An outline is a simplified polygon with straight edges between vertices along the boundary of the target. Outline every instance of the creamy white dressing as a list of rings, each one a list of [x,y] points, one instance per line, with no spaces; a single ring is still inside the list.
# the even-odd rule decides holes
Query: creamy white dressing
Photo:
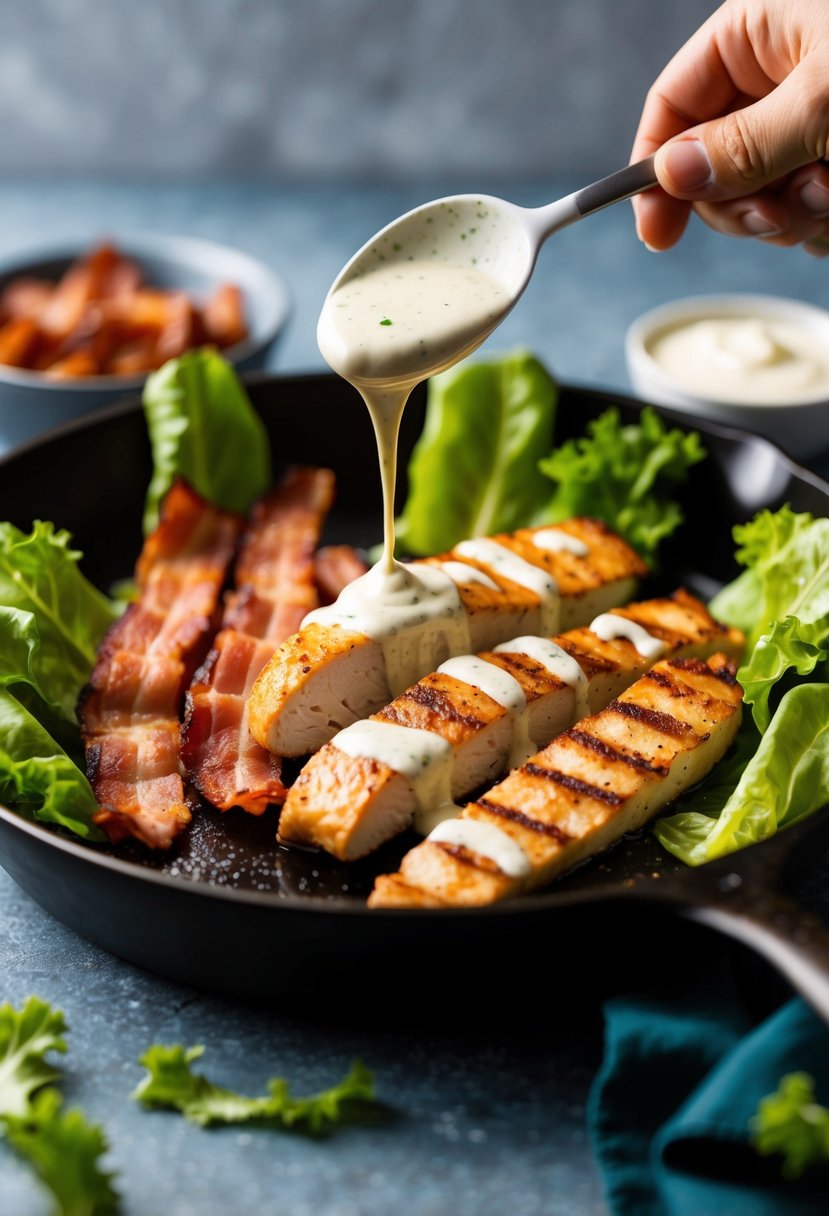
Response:
[[[659,367],[681,385],[706,398],[752,404],[782,404],[802,398],[829,396],[829,353],[811,329],[781,319],[747,316],[699,317],[677,323],[656,334],[648,343],[648,351]]]
[[[443,818],[455,815],[461,810],[452,800],[451,787],[453,756],[451,744],[440,736],[427,731],[386,722],[368,719],[356,722],[338,733],[332,741],[334,746],[352,757],[378,760],[403,776],[411,783],[416,803],[415,821],[418,828],[424,834]]]
[[[604,613],[595,618],[588,628],[601,639],[607,642],[621,637],[631,642],[642,657],[654,659],[668,648],[664,642],[648,633],[641,625],[615,613]]]
[[[477,568],[462,562],[450,561],[445,561],[438,563],[432,563],[444,571],[459,586],[476,584],[485,586],[495,591],[499,590],[497,583],[482,571]]]
[[[446,843],[467,848],[494,862],[506,876],[519,879],[529,876],[531,867],[528,857],[519,844],[503,830],[488,822],[461,817],[442,821],[429,835],[428,839],[436,843]]]
[[[532,636],[523,636],[501,644],[495,647],[493,651],[527,656],[540,664],[555,677],[573,689],[575,697],[573,719],[576,720],[587,715],[589,711],[588,680],[586,675],[576,660],[561,647],[550,639]]]
[[[529,734],[529,710],[524,692],[519,682],[502,668],[475,655],[456,656],[439,666],[438,671],[461,681],[483,692],[508,711],[510,723],[510,746],[507,762],[508,769],[517,767],[538,750]]]
[[[455,582],[440,568],[426,564],[410,565],[395,562],[389,572],[380,563],[345,588],[334,604],[312,611],[302,622],[335,625],[376,639],[382,646],[388,685],[392,696],[397,696],[435,666],[433,656],[440,653],[452,655],[470,650],[469,625]]]
[[[545,570],[530,563],[511,550],[495,541],[487,538],[476,538],[463,541],[454,548],[453,553],[459,557],[478,561],[492,569],[494,573],[522,586],[535,593],[540,601],[539,629],[540,633],[555,633],[558,628],[560,612],[560,598],[558,585],[554,577]]]
[[[475,349],[501,316],[508,298],[502,283],[476,268],[474,256],[467,265],[450,264],[435,257],[390,257],[378,247],[376,264],[346,279],[327,296],[318,325],[319,348],[331,367],[359,390],[370,412],[378,449],[384,504],[384,546],[382,558],[372,570],[349,585],[333,605],[312,613],[304,619],[355,630],[381,643],[390,691],[394,696],[434,667],[439,657],[469,651],[469,626],[451,573],[423,564],[405,566],[394,559],[394,497],[399,426],[408,397],[416,383],[451,365]],[[447,212],[446,223],[455,223]]]
[[[576,556],[583,557],[588,556],[590,550],[588,545],[580,539],[560,529],[552,528],[544,528],[532,534],[532,544],[539,549],[555,552],[566,552]]]

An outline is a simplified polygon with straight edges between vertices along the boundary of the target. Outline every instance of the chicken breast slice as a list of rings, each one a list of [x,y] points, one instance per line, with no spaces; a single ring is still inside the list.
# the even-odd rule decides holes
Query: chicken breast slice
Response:
[[[674,658],[658,663],[604,710],[564,732],[539,753],[405,855],[397,874],[378,877],[368,905],[374,907],[461,906],[490,904],[541,886],[645,823],[674,798],[701,780],[725,753],[739,726],[742,695],[732,660],[719,653],[708,660]]]
[[[482,689],[440,671],[427,676],[373,716],[373,721],[436,734],[450,744],[451,755],[434,760],[449,765],[449,796],[455,801],[496,780],[510,764],[518,764],[586,713],[600,711],[646,671],[650,663],[626,637],[604,640],[586,626],[556,636],[553,641],[576,662],[584,676],[584,696],[578,699],[575,689],[517,646],[480,654],[480,660],[507,673],[517,684],[526,702],[524,721]],[[290,790],[280,820],[279,841],[323,848],[344,861],[360,858],[412,825],[418,811],[418,785],[381,758],[349,754],[337,746],[338,735],[310,759]],[[642,627],[664,647],[663,657],[706,657],[718,651],[736,659],[742,652],[743,636],[714,620],[700,600],[681,589],[672,595],[614,609],[613,613]],[[517,757],[512,749],[518,734],[527,745]],[[484,685],[489,668],[483,667]]]

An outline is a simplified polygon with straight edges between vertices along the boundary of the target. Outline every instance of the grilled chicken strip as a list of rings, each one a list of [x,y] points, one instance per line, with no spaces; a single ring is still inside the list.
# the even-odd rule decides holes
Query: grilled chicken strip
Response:
[[[456,584],[469,630],[469,643],[453,653],[484,651],[514,636],[572,628],[629,599],[647,568],[630,546],[599,521],[579,517],[551,528],[524,529],[483,542],[465,542],[452,552],[414,565],[440,566]],[[259,743],[282,756],[303,756],[314,752],[344,727],[376,712],[406,686],[389,690],[381,642],[337,625],[309,623],[279,647],[252,689],[249,710],[250,731]],[[553,580],[558,589],[558,621],[546,630],[542,628],[546,605],[542,594],[515,580],[523,571]],[[445,635],[435,629],[432,646],[420,646],[420,668],[411,679],[419,679],[449,657]],[[564,535],[570,548],[551,549],[540,544],[552,532]],[[477,553],[488,546],[487,560],[470,555],[470,545]],[[520,560],[512,566],[503,562],[504,551]]]
[[[469,804],[458,818],[447,820],[403,858],[398,874],[379,876],[368,902],[371,907],[461,906],[490,904],[541,886],[629,832],[638,829],[669,802],[703,778],[726,751],[739,726],[742,691],[736,681],[735,664],[720,653],[707,660],[675,658],[660,662],[602,711],[570,728],[475,802]]]
[[[280,758],[253,741],[247,726],[247,699],[254,681],[279,644],[298,629],[304,616],[317,605],[314,552],[334,494],[334,475],[329,469],[290,467],[280,484],[254,507],[235,567],[236,590],[228,597],[220,631],[205,662],[196,673],[187,694],[185,720],[182,732],[182,759],[191,782],[207,800],[223,811],[237,805],[253,814],[262,814],[271,803],[281,803],[285,797]]]
[[[175,483],[164,500],[159,525],[146,540],[135,571],[140,597],[105,634],[91,678],[77,707],[86,751],[87,774],[102,809],[93,817],[114,843],[131,835],[152,848],[167,848],[191,819],[180,770],[179,715],[186,686],[209,643],[217,622],[219,597],[242,525],[242,518],[213,507],[182,482]]]
[[[469,665],[467,659],[427,676],[373,716],[370,721],[410,729],[413,749],[422,730],[439,736],[448,746],[431,761],[444,766],[443,778],[434,781],[427,765],[413,780],[376,756],[355,753],[345,730],[310,759],[289,792],[278,829],[281,842],[322,847],[344,861],[362,857],[413,823],[425,834],[429,831],[429,811],[445,816],[447,807],[418,806],[418,781],[424,794],[456,800],[495,780],[509,766],[516,766],[583,715],[598,712],[643,674],[651,663],[626,636],[605,640],[587,626],[558,635],[551,640],[578,664],[569,683],[521,648],[521,639],[477,656],[481,663]],[[662,656],[706,658],[718,650],[739,659],[743,636],[715,621],[700,600],[681,589],[670,596],[612,610],[612,615],[635,623],[662,647]],[[500,671],[517,683],[518,702],[516,710],[484,691],[489,679],[496,677],[496,695],[501,688]]]

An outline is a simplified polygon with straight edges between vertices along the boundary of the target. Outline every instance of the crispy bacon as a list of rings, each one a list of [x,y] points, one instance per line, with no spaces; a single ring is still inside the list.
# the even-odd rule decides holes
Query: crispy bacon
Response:
[[[214,508],[182,482],[175,483],[164,500],[159,526],[146,540],[136,568],[140,597],[108,631],[99,649],[98,660],[79,707],[89,778],[101,808],[94,818],[114,843],[132,835],[151,848],[167,848],[190,820],[180,768],[179,718],[184,690],[209,643],[217,620],[219,597],[243,522],[238,516]]]
[[[286,791],[281,779],[281,759],[258,745],[250,735],[247,723],[247,700],[254,681],[281,642],[298,630],[302,618],[318,604],[314,578],[314,551],[334,493],[334,476],[329,469],[291,467],[279,487],[256,506],[236,566],[236,590],[228,597],[221,630],[206,661],[195,675],[188,693],[182,748],[182,758],[192,783],[209,802],[223,810],[238,806],[253,814],[261,814],[269,804],[284,802]]]
[[[320,548],[315,556],[314,562],[315,580],[322,604],[334,603],[344,588],[357,578],[367,572],[368,566],[355,548],[349,545],[337,545]]]

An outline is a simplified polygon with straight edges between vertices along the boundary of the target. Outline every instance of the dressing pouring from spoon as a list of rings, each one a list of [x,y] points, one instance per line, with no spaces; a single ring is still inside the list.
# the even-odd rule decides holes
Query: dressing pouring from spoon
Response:
[[[530,280],[541,247],[552,234],[593,213],[657,185],[652,157],[627,167],[553,203],[537,208],[526,208],[486,195],[459,195],[430,202],[411,211],[386,226],[354,255],[337,277],[324,302],[317,333],[320,350],[331,368],[359,390],[370,410],[379,448],[384,499],[384,553],[377,573],[395,571],[393,531],[397,433],[406,400],[415,384],[453,365],[476,349],[513,309]]]

